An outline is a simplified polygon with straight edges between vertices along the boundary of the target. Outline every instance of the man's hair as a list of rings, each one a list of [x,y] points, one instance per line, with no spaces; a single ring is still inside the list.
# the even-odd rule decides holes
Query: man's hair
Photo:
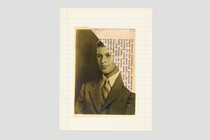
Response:
[[[96,48],[99,47],[105,47],[103,43],[99,40],[98,40],[96,44]]]

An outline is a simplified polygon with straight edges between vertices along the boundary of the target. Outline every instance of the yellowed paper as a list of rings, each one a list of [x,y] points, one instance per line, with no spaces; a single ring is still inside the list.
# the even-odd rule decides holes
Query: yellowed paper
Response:
[[[61,8],[60,11],[60,82],[59,105],[59,130],[97,130],[120,131],[152,131],[152,9],[101,9],[97,8],[93,9],[73,8]],[[135,50],[134,60],[135,62],[135,86],[134,90],[136,94],[136,113],[135,117],[117,117],[120,115],[115,115],[107,117],[102,116],[96,115],[94,117],[90,116],[79,116],[74,116],[75,96],[75,56],[74,27],[88,27],[91,29],[131,29],[135,30],[135,42],[134,40]],[[95,34],[100,38],[100,34],[96,33]],[[103,39],[107,39],[106,37]]]
[[[124,84],[130,91],[135,92],[135,46],[135,29],[93,29],[95,28],[91,29],[96,35],[103,43],[108,49],[112,58],[112,59],[114,62],[118,67],[121,73],[121,74]]]

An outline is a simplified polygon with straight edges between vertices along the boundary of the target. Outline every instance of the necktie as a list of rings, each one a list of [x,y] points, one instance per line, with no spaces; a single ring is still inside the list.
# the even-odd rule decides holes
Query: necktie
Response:
[[[106,99],[108,95],[108,93],[109,93],[111,88],[109,82],[109,81],[110,80],[106,79],[102,89],[104,97],[104,99]]]

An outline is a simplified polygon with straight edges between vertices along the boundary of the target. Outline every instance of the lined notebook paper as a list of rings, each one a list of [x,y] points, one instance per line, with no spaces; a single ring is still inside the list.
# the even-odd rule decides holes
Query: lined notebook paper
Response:
[[[60,82],[59,105],[59,130],[105,130],[112,131],[110,130],[125,131],[152,131],[152,9],[102,9],[66,8],[61,8],[60,11]],[[135,36],[136,40],[135,45],[135,92],[137,95],[137,112],[136,117],[74,117],[74,91],[75,85],[74,81],[75,75],[75,63],[74,34],[74,27],[104,28],[117,28],[135,29]]]

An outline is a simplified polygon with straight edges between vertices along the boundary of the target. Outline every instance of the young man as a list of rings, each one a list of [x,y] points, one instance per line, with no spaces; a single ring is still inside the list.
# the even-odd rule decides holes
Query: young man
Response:
[[[96,57],[98,65],[103,75],[99,78],[83,84],[80,90],[80,94],[76,102],[75,113],[76,114],[107,114],[112,115],[110,114],[117,115],[134,115],[135,113],[135,93],[130,92],[124,85],[118,68],[112,60],[108,50],[99,40],[96,45],[97,48],[96,53]]]

